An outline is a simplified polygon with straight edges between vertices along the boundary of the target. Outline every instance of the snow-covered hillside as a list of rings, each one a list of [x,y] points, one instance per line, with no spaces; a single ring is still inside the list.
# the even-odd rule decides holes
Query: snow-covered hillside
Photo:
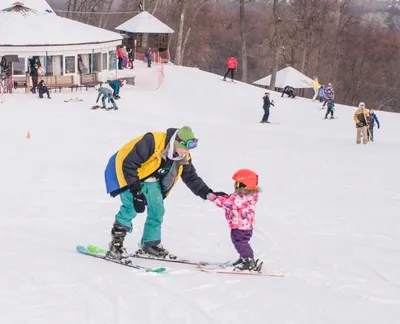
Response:
[[[0,213],[0,240],[2,255],[0,271],[0,324],[124,324],[133,323],[176,324],[232,324],[255,323],[282,324],[396,324],[400,317],[400,171],[400,115],[378,112],[382,127],[376,134],[375,142],[367,145],[355,145],[354,108],[337,105],[337,120],[324,120],[320,104],[301,98],[289,99],[272,92],[275,102],[270,119],[281,124],[261,124],[263,89],[239,83],[234,84],[222,82],[221,77],[192,68],[165,66],[165,82],[159,90],[150,90],[138,80],[135,87],[122,87],[118,111],[89,110],[98,95],[94,90],[72,93],[68,90],[53,95],[53,100],[41,100],[31,94],[17,94],[4,100],[0,107]],[[257,277],[202,273],[192,266],[168,264],[145,260],[138,262],[149,266],[168,266],[167,274],[142,274],[131,269],[78,254],[75,250],[76,244],[93,244],[106,247],[110,239],[110,232],[120,201],[106,196],[103,171],[110,156],[129,140],[147,131],[158,131],[190,124],[199,140],[199,147],[193,151],[193,162],[199,174],[212,189],[227,191],[232,189],[231,175],[239,168],[251,168],[259,172],[262,192],[256,215],[256,228],[252,242],[257,257],[264,259],[264,268],[285,273],[285,278]],[[167,199],[163,230],[163,245],[173,253],[196,260],[225,261],[238,257],[230,241],[228,226],[221,210],[195,196],[180,182]],[[128,249],[134,250],[140,238],[145,216],[139,214],[134,223],[134,231],[125,239]],[[84,102],[64,103],[70,96],[83,98]],[[29,130],[32,139],[24,139]]]

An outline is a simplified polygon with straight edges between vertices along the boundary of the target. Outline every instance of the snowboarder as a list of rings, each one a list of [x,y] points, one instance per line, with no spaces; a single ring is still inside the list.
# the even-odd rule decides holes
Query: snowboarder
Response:
[[[294,87],[288,85],[283,89],[282,96],[281,96],[282,98],[284,94],[287,94],[289,98],[292,97],[290,98],[295,98],[295,96],[294,91],[295,91]]]
[[[119,79],[117,80],[113,80],[109,82],[110,87],[113,89],[113,98],[116,99],[120,99],[119,93],[120,89],[123,85],[124,80],[123,79]]]
[[[266,92],[264,97],[263,98],[263,102],[264,115],[262,119],[261,123],[271,123],[268,121],[270,112],[270,107],[271,105],[274,106],[274,102],[272,101],[271,103],[270,98],[270,93],[268,92]]]
[[[98,94],[99,92],[96,102],[97,104],[99,100],[102,95],[102,109],[106,109],[106,105],[105,102],[107,98],[108,102],[108,103],[112,103],[114,110],[118,110],[118,108],[112,95],[113,93],[110,89],[100,86],[98,89]]]
[[[327,119],[329,114],[331,114],[331,119],[334,119],[334,115],[335,105],[334,101],[332,99],[328,99],[327,103],[327,107],[328,107],[327,111],[325,115],[325,119]]]
[[[370,118],[369,129],[369,139],[372,143],[374,140],[374,131],[375,121],[377,124],[378,129],[380,129],[380,123],[375,113],[373,108],[372,107],[369,111]]]
[[[335,93],[331,83],[330,82],[324,92],[324,102],[322,108],[323,109],[327,103],[328,103],[329,99],[334,100],[335,98]]]
[[[365,104],[364,102],[360,102],[359,107],[356,111],[354,115],[354,120],[356,124],[357,133],[356,138],[356,142],[357,144],[361,144],[361,135],[363,138],[363,143],[366,144],[368,143],[368,133],[367,135],[368,130],[369,118],[370,118],[369,113],[367,109],[365,109]]]
[[[132,231],[132,221],[139,213],[143,213],[147,207],[147,216],[141,241],[141,249],[135,252],[153,257],[167,257],[169,253],[161,244],[161,230],[164,213],[164,200],[180,177],[188,188],[196,195],[205,200],[210,192],[218,196],[227,194],[223,192],[213,192],[197,174],[196,170],[192,163],[190,151],[197,147],[198,141],[190,127],[186,126],[179,129],[171,128],[164,132],[150,132],[133,139],[111,157],[105,171],[105,177],[107,192],[113,197],[120,196],[122,206],[117,214],[111,231],[112,239],[109,245],[109,253],[110,257],[118,259],[127,257],[127,252],[123,244],[125,236]]]
[[[51,99],[49,90],[44,80],[41,80],[38,85],[37,87],[39,95],[39,98],[43,98],[43,95],[46,94],[47,94],[48,99]]]
[[[254,171],[247,169],[241,169],[234,173],[232,178],[235,182],[234,185],[234,193],[224,196],[218,196],[212,193],[207,194],[207,199],[213,202],[217,206],[225,209],[225,216],[231,229],[231,239],[234,246],[240,257],[233,265],[237,270],[254,270],[261,271],[261,266],[254,259],[254,254],[249,242],[252,236],[256,205],[258,201],[260,189],[258,185],[258,176]]]
[[[149,49],[145,52],[145,57],[149,68],[151,68],[152,60],[152,55],[151,48],[147,48]]]
[[[237,64],[238,66],[237,60],[234,56],[230,56],[226,61],[227,66],[227,70],[224,76],[223,81],[226,81],[226,78],[230,72],[231,75],[231,81],[234,82],[234,72],[237,71]]]
[[[317,76],[314,77],[313,85],[314,91],[314,95],[312,99],[313,102],[315,102],[319,94],[319,90],[320,86],[319,81]]]

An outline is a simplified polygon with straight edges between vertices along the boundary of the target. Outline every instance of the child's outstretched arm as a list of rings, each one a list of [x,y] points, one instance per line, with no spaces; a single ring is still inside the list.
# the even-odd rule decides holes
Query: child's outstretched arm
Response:
[[[224,196],[218,196],[212,193],[210,193],[207,195],[207,199],[214,203],[217,206],[226,209],[230,210],[232,209],[236,209],[234,201],[235,201],[235,197],[230,195]]]

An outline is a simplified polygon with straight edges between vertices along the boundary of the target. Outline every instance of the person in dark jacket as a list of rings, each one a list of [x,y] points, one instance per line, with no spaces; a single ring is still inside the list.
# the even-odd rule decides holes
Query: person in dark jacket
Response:
[[[36,94],[36,90],[38,83],[38,76],[39,78],[38,70],[39,66],[36,64],[34,64],[31,68],[30,75],[32,79],[32,88],[29,90],[33,93]]]
[[[145,52],[145,57],[147,62],[147,66],[150,68],[151,68],[152,60],[152,55],[151,48],[147,48],[149,49]]]
[[[271,105],[274,106],[274,102],[272,101],[271,103],[270,98],[270,93],[268,92],[266,92],[264,97],[263,98],[263,103],[264,115],[262,119],[261,123],[271,123],[268,121],[270,112],[270,107]]]
[[[294,93],[295,89],[291,86],[287,85],[287,87],[286,85],[283,91],[282,94],[281,98],[282,97],[285,95],[283,94],[287,94],[289,98],[295,98],[295,94]]]
[[[161,244],[161,230],[164,213],[164,200],[180,177],[188,188],[196,195],[206,200],[209,193],[213,193],[219,196],[226,195],[225,193],[212,191],[198,175],[194,166],[189,152],[197,146],[198,141],[190,127],[186,126],[179,129],[171,128],[164,132],[149,132],[130,141],[111,157],[105,171],[105,177],[107,192],[113,197],[120,195],[122,206],[117,214],[111,231],[112,239],[109,245],[109,256],[119,260],[128,256],[123,244],[124,239],[128,232],[132,232],[132,221],[139,213],[143,213],[147,207],[147,216],[141,241],[141,248],[136,253],[151,257],[167,258],[169,253]]]
[[[37,87],[39,95],[39,98],[43,98],[43,95],[46,94],[47,94],[48,99],[51,99],[49,90],[44,80],[41,80],[38,85]]]
[[[372,143],[374,140],[374,133],[375,121],[379,130],[380,128],[380,123],[375,113],[373,108],[372,107],[369,111],[370,118],[369,123],[369,129],[368,136],[369,134],[369,139]]]
[[[334,118],[335,105],[334,101],[332,99],[328,99],[327,102],[327,107],[328,107],[327,111],[325,115],[325,119],[329,119],[328,118],[329,113],[331,115],[330,119],[334,119],[335,117]]]

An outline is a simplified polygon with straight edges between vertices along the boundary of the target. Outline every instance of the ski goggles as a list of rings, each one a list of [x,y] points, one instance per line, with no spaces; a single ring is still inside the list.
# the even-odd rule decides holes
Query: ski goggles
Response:
[[[175,139],[176,141],[184,146],[188,149],[192,149],[197,147],[198,143],[198,139],[194,138],[195,139],[190,139],[186,141],[183,140],[177,135]]]

